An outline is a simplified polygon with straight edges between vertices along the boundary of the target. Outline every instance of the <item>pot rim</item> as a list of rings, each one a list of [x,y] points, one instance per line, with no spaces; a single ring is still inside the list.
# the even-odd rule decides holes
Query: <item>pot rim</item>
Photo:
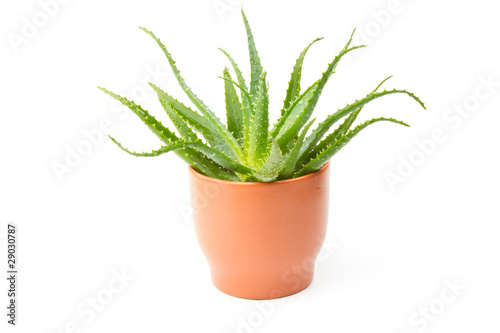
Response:
[[[288,179],[275,181],[271,182],[248,182],[232,181],[224,180],[206,176],[198,172],[190,166],[188,166],[190,173],[197,177],[207,181],[223,184],[238,186],[268,186],[274,184],[282,184],[295,182],[299,181],[316,176],[326,171],[330,165],[330,161],[327,161],[318,171],[302,176],[296,178],[292,178]]]

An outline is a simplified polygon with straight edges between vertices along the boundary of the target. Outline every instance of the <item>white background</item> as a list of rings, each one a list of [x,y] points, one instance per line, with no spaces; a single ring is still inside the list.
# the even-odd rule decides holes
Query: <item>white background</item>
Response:
[[[319,120],[374,88],[386,75],[396,75],[385,86],[412,90],[427,103],[427,112],[406,96],[390,96],[367,106],[360,117],[393,116],[412,124],[410,129],[390,124],[377,124],[363,132],[332,160],[331,207],[328,241],[313,284],[300,294],[275,302],[248,301],[224,295],[211,285],[208,267],[197,245],[189,215],[187,166],[173,154],[151,159],[134,158],[117,149],[107,138],[91,146],[91,152],[58,178],[53,165],[66,164],[68,152],[86,144],[85,131],[97,131],[103,119],[112,125],[106,130],[131,148],[149,150],[160,144],[141,122],[96,88],[98,84],[135,99],[165,122],[166,118],[151,89],[142,88],[148,79],[185,101],[157,44],[136,27],[142,24],[155,32],[169,47],[190,86],[223,118],[224,114],[223,82],[218,78],[227,62],[217,47],[228,49],[248,75],[246,40],[237,0],[155,1],[62,1],[45,22],[41,5],[49,0],[2,1],[0,8],[1,49],[0,182],[1,268],[5,271],[5,232],[7,221],[19,224],[19,318],[15,329],[6,324],[6,280],[0,282],[1,331],[53,333],[70,332],[375,332],[498,332],[500,304],[499,233],[499,142],[500,60],[498,6],[491,0],[461,1],[400,0],[284,1],[247,0],[244,4],[269,81],[273,113],[279,110],[294,61],[303,47],[316,37],[327,37],[311,49],[304,65],[304,86],[315,81],[357,25],[359,40],[370,45],[340,64],[315,111]],[[415,142],[428,141],[437,129],[445,137],[424,155]],[[121,288],[114,276],[123,271],[132,278]],[[93,311],[86,303],[96,297],[106,304]],[[392,188],[386,179],[388,172],[398,176],[402,177]],[[466,290],[450,292],[449,283],[462,285]],[[401,160],[411,160],[418,166],[402,168]],[[37,31],[27,29],[28,22],[39,24]],[[490,87],[480,83],[488,78],[497,84]],[[428,318],[419,314],[430,307]],[[465,110],[462,117],[456,111],[460,106]],[[110,282],[116,293],[107,292]]]

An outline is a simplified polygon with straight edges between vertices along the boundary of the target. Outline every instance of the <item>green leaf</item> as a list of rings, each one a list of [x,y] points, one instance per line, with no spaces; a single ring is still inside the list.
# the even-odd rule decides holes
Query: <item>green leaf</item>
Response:
[[[238,177],[231,171],[223,168],[219,165],[202,154],[198,151],[187,146],[185,149],[176,150],[173,152],[197,171],[209,177],[233,181],[238,181]],[[199,141],[198,136],[191,129],[184,119],[179,116],[177,112],[173,110],[171,106],[163,103],[164,108],[172,122],[183,138],[187,141]]]
[[[328,145],[338,139],[348,131],[362,109],[361,107],[350,114],[345,120],[335,131],[330,134],[312,149],[303,159],[298,161],[297,167],[300,167],[304,161],[309,160],[315,156],[321,151]],[[299,158],[303,153],[302,146],[299,154]]]
[[[281,179],[287,179],[292,177],[298,160],[301,147],[306,134],[309,129],[315,120],[313,119],[303,128],[301,133],[297,139],[296,139],[294,144],[290,152],[286,157],[283,168],[281,171],[280,176]]]
[[[316,171],[320,169],[326,162],[332,158],[334,154],[340,150],[343,147],[355,136],[362,130],[368,126],[374,123],[381,121],[387,121],[399,124],[405,126],[410,127],[406,123],[390,118],[376,118],[365,122],[359,125],[354,129],[341,136],[341,137],[331,142],[320,152],[297,172],[294,175],[294,177],[299,177]]]
[[[224,53],[231,63],[233,67],[236,74],[238,80],[238,84],[232,83],[240,89],[241,93],[241,103],[243,111],[244,126],[244,148],[243,152],[246,156],[248,150],[250,138],[250,120],[252,115],[254,114],[253,105],[245,80],[241,71],[236,63],[232,57],[224,50],[220,48],[220,50]]]
[[[233,83],[230,81],[231,77],[229,72],[227,68],[225,68],[224,73],[224,77],[228,79],[224,81],[225,87],[225,99],[226,105],[227,123],[227,127],[229,131],[239,141],[243,139],[244,135],[244,117],[240,102]]]
[[[112,141],[114,143],[121,149],[131,155],[138,157],[153,157],[161,155],[165,153],[179,149],[186,148],[186,141],[180,140],[171,142],[157,150],[153,150],[150,152],[138,152],[132,151],[124,147],[124,146],[111,136],[107,135]]]
[[[303,119],[307,118],[306,121],[310,116],[313,110],[309,108],[314,97],[319,85],[319,80],[316,83],[312,85],[300,96],[292,104],[286,112],[286,116],[282,117],[271,133],[275,137],[280,148],[283,152],[288,152],[287,147],[288,142],[296,137],[303,125]]]
[[[328,131],[334,123],[370,102],[378,98],[388,95],[398,93],[406,94],[415,100],[425,109],[424,103],[412,93],[405,90],[399,90],[395,89],[389,91],[385,90],[382,92],[376,92],[376,89],[370,93],[364,98],[360,100],[356,100],[354,103],[346,105],[345,107],[330,115],[314,129],[310,135],[306,139],[302,149],[299,161],[303,161],[306,156]]]
[[[171,145],[180,140],[176,135],[158,121],[143,108],[135,103],[104,88],[99,87],[99,89],[119,101],[126,106],[138,116],[159,139],[167,145]],[[199,151],[192,151],[192,148],[187,148],[182,150],[175,150],[176,154],[198,171],[210,176],[217,176],[217,178],[229,180],[234,180],[234,175],[215,166],[213,161],[207,159],[204,155],[200,155]]]
[[[254,39],[249,23],[245,14],[242,9],[242,15],[244,22],[246,30],[248,42],[249,53],[251,68],[250,94],[252,97],[253,104],[256,104],[256,99],[258,98],[256,94],[258,91],[259,86],[259,82],[263,72],[263,70],[258,53],[256,48]]]
[[[241,148],[236,140],[222,123],[218,117],[194,94],[189,86],[185,82],[176,66],[171,54],[167,50],[165,45],[150,31],[145,28],[141,27],[139,28],[152,37],[162,49],[179,84],[189,98],[211,124],[215,133],[222,138],[224,143],[218,148],[229,156],[235,158],[240,162],[244,162],[244,160]]]
[[[126,106],[138,116],[143,123],[147,125],[150,130],[162,141],[169,144],[173,141],[179,140],[176,135],[158,121],[156,119],[154,116],[150,115],[148,111],[144,109],[139,105],[131,101],[126,98],[112,92],[102,87],[97,87],[102,91],[119,101]]]
[[[267,83],[266,78],[266,73],[264,72],[260,79],[259,93],[258,94],[259,97],[256,101],[255,110],[255,114],[251,120],[250,141],[247,155],[249,160],[254,163],[264,157],[266,153],[268,145],[269,127],[269,117],[268,113],[269,107],[269,100]]]
[[[289,120],[294,124],[288,127],[287,127],[285,133],[282,128],[276,137],[276,138],[281,149],[285,148],[288,141],[296,137],[301,129],[309,119],[329,78],[333,73],[339,62],[346,54],[354,50],[365,47],[365,45],[356,46],[349,48],[351,42],[353,37],[354,31],[353,33],[343,49],[328,66],[327,70],[322,75],[321,79],[316,82],[306,91],[312,93],[305,106],[301,111],[299,115],[295,113],[286,111],[282,118],[285,118],[284,122],[288,124]],[[280,119],[278,124],[283,122],[283,119]],[[294,104],[291,104],[290,109],[294,107]],[[311,89],[316,85],[315,89]]]
[[[192,130],[188,124],[178,113],[170,104],[160,101],[161,104],[174,125],[180,134],[182,138],[186,139],[188,141],[195,141],[199,140],[197,134]]]
[[[273,181],[277,179],[279,175],[283,165],[282,154],[276,142],[272,139],[271,147],[268,154],[264,159],[264,161],[261,166],[253,176],[259,181],[264,182],[269,182]]]
[[[237,77],[238,82],[241,87],[246,91],[248,92],[248,88],[246,84],[246,82],[242,73],[234,59],[232,58],[230,54],[223,49],[221,48],[219,48],[219,49],[228,59],[232,65]]]
[[[196,150],[190,147],[183,149],[174,151],[179,157],[191,166],[198,172],[208,177],[230,181],[239,181],[239,178],[230,170],[224,168]]]
[[[320,151],[324,149],[328,143],[336,140],[346,133],[350,128],[354,122],[361,111],[363,107],[360,108],[352,112],[346,119],[334,132],[329,135],[317,145],[313,149],[310,153],[310,155],[314,156]],[[389,76],[382,81],[371,93],[374,93],[388,80],[393,76]]]
[[[323,39],[324,38],[317,38],[306,47],[301,53],[296,61],[288,86],[284,102],[284,106],[281,113],[282,117],[285,113],[285,111],[289,108],[291,104],[300,94],[300,85],[302,69],[303,64],[305,56],[309,49],[314,43]]]
[[[252,175],[255,171],[255,170],[240,164],[216,150],[200,142],[188,142],[183,140],[173,141],[161,147],[160,149],[154,150],[148,153],[146,152],[139,153],[131,151],[124,147],[112,137],[109,138],[119,147],[126,152],[134,156],[143,157],[154,157],[171,151],[188,147],[191,147],[199,151],[209,158],[225,168],[232,170],[235,172],[246,175]]]
[[[183,121],[188,123],[205,138],[212,147],[216,148],[228,156],[232,156],[225,140],[217,132],[214,127],[214,124],[207,119],[175,99],[155,85],[151,83],[149,84],[155,91],[161,104],[168,114],[170,109],[174,111]]]
[[[382,81],[372,92],[373,93],[377,92],[380,87],[388,80],[394,76],[391,76],[393,75],[389,76],[383,80]]]

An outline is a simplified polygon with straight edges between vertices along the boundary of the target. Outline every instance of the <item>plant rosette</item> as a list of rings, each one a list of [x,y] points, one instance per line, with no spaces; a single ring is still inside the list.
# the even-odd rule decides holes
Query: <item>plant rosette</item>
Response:
[[[221,49],[231,65],[234,74],[226,67],[223,72],[226,113],[226,124],[191,90],[181,75],[171,54],[163,43],[150,30],[140,27],[157,42],[166,57],[176,79],[195,109],[189,107],[155,85],[150,83],[177,132],[172,131],[141,106],[130,100],[103,88],[99,88],[129,108],[162,141],[162,146],[150,152],[133,152],[113,138],[109,138],[121,149],[134,156],[145,157],[157,156],[172,151],[190,166],[191,196],[194,201],[197,191],[207,186],[217,186],[220,195],[208,199],[207,205],[194,216],[197,236],[201,247],[210,265],[213,283],[221,290],[235,296],[256,299],[266,299],[290,295],[303,289],[311,283],[314,271],[314,262],[325,235],[328,211],[329,175],[329,160],[356,135],[370,125],[379,122],[389,122],[409,127],[406,123],[392,118],[376,118],[354,125],[359,114],[365,105],[378,98],[393,94],[406,94],[425,108],[423,102],[410,91],[396,89],[379,91],[381,87],[390,77],[386,78],[364,97],[351,103],[329,115],[310,131],[315,121],[312,115],[325,86],[342,58],[348,53],[366,46],[351,46],[354,31],[344,48],[336,55],[317,81],[305,89],[301,88],[302,69],[305,57],[311,46],[323,38],[316,38],[301,52],[292,71],[281,113],[274,125],[270,126],[268,84],[247,18],[242,11],[248,42],[251,78],[248,84],[236,62],[227,51]],[[299,281],[288,277],[288,271],[308,261],[310,269]]]

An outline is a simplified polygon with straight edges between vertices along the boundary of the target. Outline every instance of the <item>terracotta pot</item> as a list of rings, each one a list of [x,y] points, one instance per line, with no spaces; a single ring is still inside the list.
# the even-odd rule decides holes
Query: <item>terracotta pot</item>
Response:
[[[213,283],[222,292],[239,297],[253,299],[268,299],[286,296],[299,292],[309,286],[313,279],[315,260],[324,241],[327,227],[329,199],[329,163],[318,171],[298,178],[268,183],[225,181],[203,176],[190,167],[191,197],[195,229],[199,244],[209,264]]]

